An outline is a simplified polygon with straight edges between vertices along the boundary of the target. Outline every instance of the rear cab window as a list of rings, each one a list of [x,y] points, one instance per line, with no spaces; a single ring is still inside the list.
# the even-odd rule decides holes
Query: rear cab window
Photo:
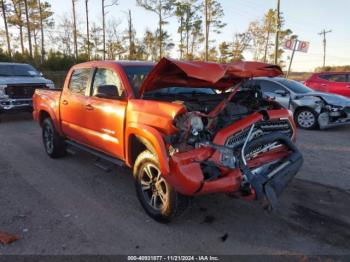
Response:
[[[74,69],[74,70],[71,76],[68,88],[72,93],[85,96],[86,95],[86,91],[90,82],[91,70],[91,68],[77,68],[79,69]]]

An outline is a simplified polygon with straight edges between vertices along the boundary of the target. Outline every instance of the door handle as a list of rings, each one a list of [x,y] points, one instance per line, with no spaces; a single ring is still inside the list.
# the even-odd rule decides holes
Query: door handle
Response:
[[[321,86],[326,86],[326,84],[321,84]]]
[[[63,100],[62,103],[64,105],[68,105],[68,101],[67,100]]]
[[[85,106],[86,110],[92,110],[95,108],[90,104],[89,104]]]

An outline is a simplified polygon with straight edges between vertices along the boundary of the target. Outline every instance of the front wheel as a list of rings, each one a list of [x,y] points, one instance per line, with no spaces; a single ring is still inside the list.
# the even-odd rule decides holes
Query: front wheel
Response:
[[[139,155],[135,161],[134,170],[135,183],[137,195],[140,202],[147,214],[157,221],[163,223],[168,223],[175,217],[179,215],[187,208],[189,201],[188,197],[186,197],[176,192],[172,186],[163,178],[159,166],[159,162],[156,156],[148,150],[146,150]]]
[[[55,129],[53,124],[50,118],[46,118],[43,122],[42,127],[42,137],[45,150],[48,155],[52,158],[58,158],[63,156],[66,155],[66,146],[63,138],[59,135]]]
[[[318,117],[317,113],[310,109],[304,108],[295,112],[295,116],[294,116],[297,126],[301,128],[310,130],[312,129],[316,129],[318,126],[318,120],[317,122]]]

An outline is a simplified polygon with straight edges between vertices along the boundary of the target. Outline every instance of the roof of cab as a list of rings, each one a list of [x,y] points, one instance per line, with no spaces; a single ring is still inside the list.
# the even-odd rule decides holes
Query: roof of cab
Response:
[[[89,66],[94,66],[116,64],[122,66],[154,66],[155,64],[154,62],[144,61],[133,61],[115,60],[96,60],[94,61],[90,61],[82,63],[77,64],[72,67]]]

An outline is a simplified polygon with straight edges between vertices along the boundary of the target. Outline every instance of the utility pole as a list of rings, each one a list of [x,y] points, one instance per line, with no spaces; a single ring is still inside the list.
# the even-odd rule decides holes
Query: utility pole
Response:
[[[323,31],[318,34],[322,36],[323,36],[323,46],[324,50],[323,61],[323,68],[325,68],[326,60],[326,43],[327,45],[326,34],[333,32],[331,31],[333,30],[329,30],[327,31],[324,29]]]
[[[275,46],[274,63],[277,64],[278,64],[278,60],[279,42],[279,37],[281,24],[280,17],[280,0],[277,0],[277,12],[276,27],[277,25],[276,32]]]

